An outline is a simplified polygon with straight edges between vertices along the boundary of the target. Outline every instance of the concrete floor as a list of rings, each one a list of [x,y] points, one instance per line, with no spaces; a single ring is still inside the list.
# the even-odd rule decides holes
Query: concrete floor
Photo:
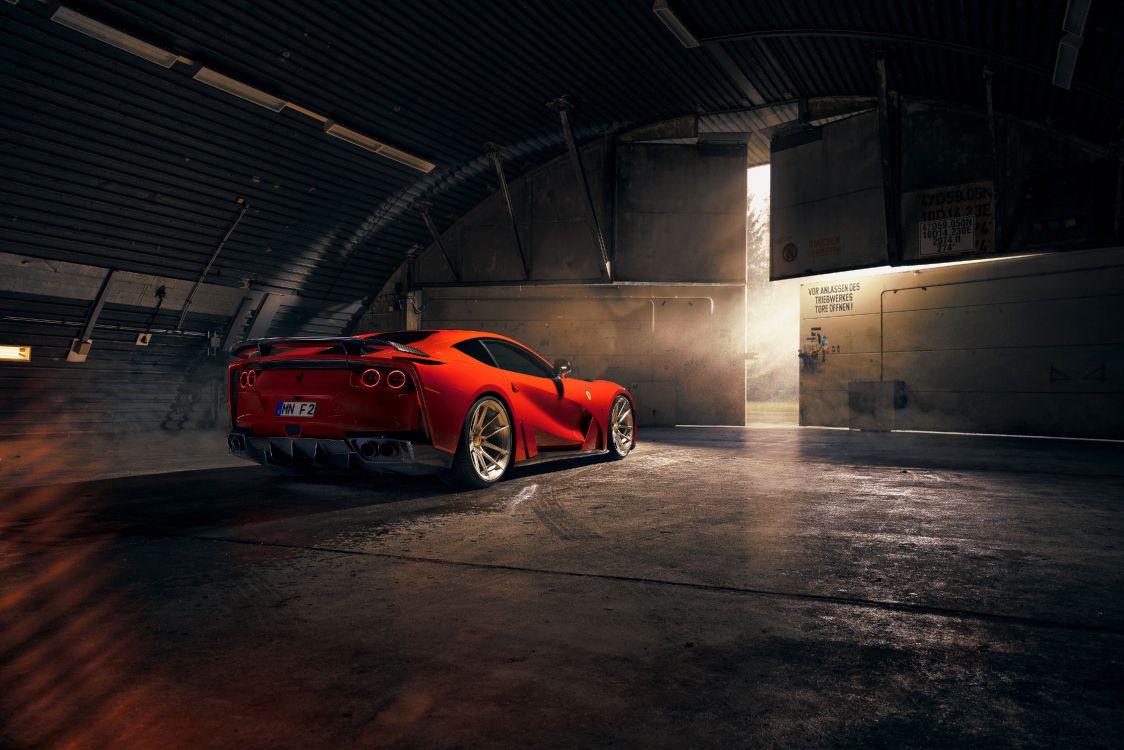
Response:
[[[688,428],[643,431],[641,448],[620,464],[573,461],[523,470],[490,491],[453,494],[437,481],[335,477],[290,482],[251,466],[10,489],[0,504],[0,747],[308,748],[313,747],[1007,747],[1120,746],[1124,726],[1124,446],[1106,443],[797,429]]]

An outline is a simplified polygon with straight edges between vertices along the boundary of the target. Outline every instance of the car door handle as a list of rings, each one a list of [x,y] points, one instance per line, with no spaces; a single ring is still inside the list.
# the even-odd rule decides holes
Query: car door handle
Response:
[[[511,384],[512,391],[517,393],[519,390],[516,384]]]

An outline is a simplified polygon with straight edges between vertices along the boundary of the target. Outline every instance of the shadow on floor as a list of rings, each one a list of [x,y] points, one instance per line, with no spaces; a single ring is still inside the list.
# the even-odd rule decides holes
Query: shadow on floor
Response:
[[[449,486],[436,476],[403,477],[363,473],[325,472],[306,478],[283,477],[259,466],[184,471],[41,486],[50,502],[0,502],[0,526],[9,540],[23,531],[52,536],[49,529],[65,516],[68,539],[99,535],[178,535],[242,524],[250,524],[342,510],[424,500],[438,500],[446,511],[466,510],[495,501],[494,492],[507,482],[576,469],[606,460],[602,457],[576,457],[523,467],[514,467],[496,488],[465,490]],[[36,488],[26,487],[8,491],[13,495],[35,493]]]

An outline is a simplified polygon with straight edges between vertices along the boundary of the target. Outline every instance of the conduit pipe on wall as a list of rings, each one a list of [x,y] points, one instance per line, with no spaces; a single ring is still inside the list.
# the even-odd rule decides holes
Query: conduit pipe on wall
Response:
[[[439,296],[427,298],[427,307],[435,301],[473,302],[477,301],[500,302],[573,301],[580,300],[584,301],[613,302],[623,300],[650,302],[651,308],[651,332],[656,332],[656,301],[676,300],[699,301],[706,301],[709,305],[709,314],[714,316],[715,310],[714,298],[705,296],[681,296],[677,295],[653,297],[649,296],[629,296],[607,297],[595,295],[564,296],[559,295],[536,295],[536,296],[507,299],[495,298],[480,298],[449,296]]]
[[[109,330],[136,333],[148,333],[164,335],[191,337],[207,337],[211,333],[204,331],[190,331],[178,329],[154,328],[149,329],[144,327],[102,323],[95,323],[91,330]],[[83,325],[81,321],[68,320],[55,318],[39,318],[24,316],[4,315],[0,317],[0,322],[17,322],[41,325],[61,326],[71,328]]]
[[[249,207],[249,203],[240,197],[236,200],[242,207],[214,250],[203,270],[191,289],[185,301],[176,325],[176,329],[182,329],[191,305],[198,290],[203,283],[227,242],[245,215]]]

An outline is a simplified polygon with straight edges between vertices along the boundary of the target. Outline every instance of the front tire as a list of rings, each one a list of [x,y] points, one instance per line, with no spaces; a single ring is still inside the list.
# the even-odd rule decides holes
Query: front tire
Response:
[[[611,459],[618,460],[624,459],[635,446],[635,417],[632,403],[623,395],[618,395],[614,400],[612,407],[610,411],[608,449],[608,455]]]
[[[515,445],[513,423],[507,408],[496,396],[484,396],[476,401],[470,409],[461,433],[457,451],[447,476],[455,486],[467,488],[483,488],[493,485],[501,479],[511,464]]]

